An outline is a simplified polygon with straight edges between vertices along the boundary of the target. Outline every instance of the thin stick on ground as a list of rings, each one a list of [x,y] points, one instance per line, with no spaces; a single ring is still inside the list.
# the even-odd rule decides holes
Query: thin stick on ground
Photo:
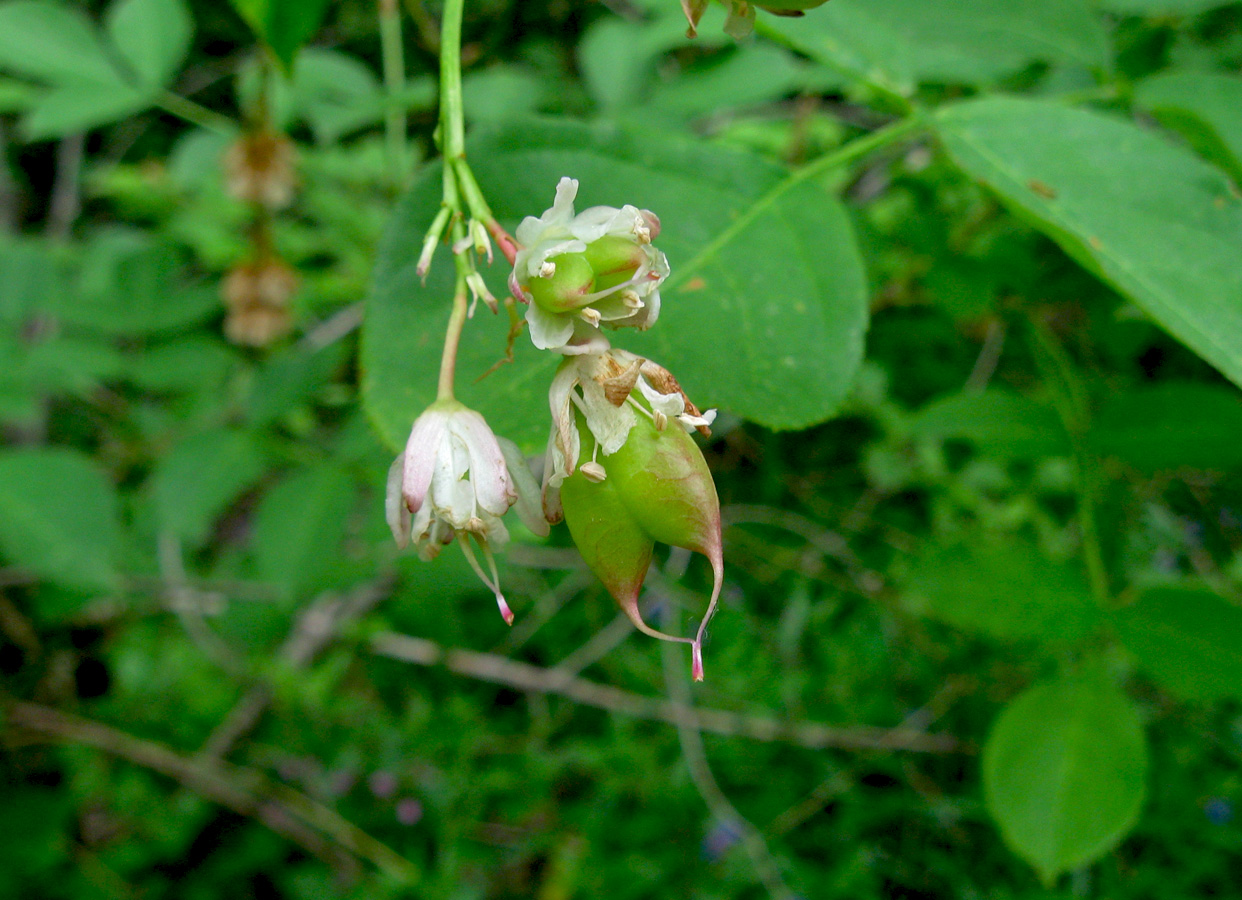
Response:
[[[708,762],[701,734],[692,715],[676,723],[681,749],[692,781],[706,805],[718,823],[734,830],[751,861],[757,877],[771,896],[777,900],[793,900],[794,894],[785,883],[778,865],[762,835],[749,820],[740,813],[720,788]],[[662,645],[662,659],[665,685],[672,702],[688,710],[693,710],[689,688],[682,674],[684,665],[676,648],[671,645]],[[665,629],[675,634],[680,628],[680,614],[669,598],[664,605]]]
[[[405,859],[334,812],[288,786],[272,784],[258,771],[221,762],[204,762],[180,754],[162,744],[142,739],[104,724],[34,703],[16,702],[5,709],[7,727],[89,746],[167,776],[207,799],[247,817],[251,817],[312,854],[348,871],[356,867],[353,856],[367,861],[404,884],[417,881],[418,871]]]
[[[647,696],[583,679],[557,668],[543,668],[490,654],[444,647],[429,640],[386,631],[371,638],[371,650],[378,655],[422,666],[442,666],[456,674],[520,690],[562,696],[582,705],[603,709],[618,714],[676,725],[689,724],[701,731],[767,742],[784,742],[815,749],[833,748],[851,750],[897,750],[934,753],[960,752],[962,746],[954,736],[900,728],[888,729],[866,726],[837,726],[805,721],[786,721],[767,716],[691,707],[660,697]]]

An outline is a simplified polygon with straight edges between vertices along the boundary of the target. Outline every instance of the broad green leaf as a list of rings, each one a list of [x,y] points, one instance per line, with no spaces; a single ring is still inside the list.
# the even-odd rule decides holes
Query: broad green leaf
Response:
[[[337,342],[312,352],[295,349],[267,361],[255,376],[246,408],[247,417],[252,425],[261,426],[275,420],[310,399],[314,393],[327,385],[346,357],[347,349],[343,343]]]
[[[116,565],[120,536],[114,486],[89,458],[75,451],[56,448],[0,450],[0,550],[10,565],[25,569],[64,587],[89,591],[114,589],[118,582]]]
[[[111,39],[144,88],[152,90],[164,87],[173,77],[189,49],[193,31],[193,20],[185,0],[115,0],[107,11],[106,24]]]
[[[157,393],[175,391],[217,391],[229,372],[240,362],[240,355],[220,338],[204,333],[193,333],[166,343],[144,347],[133,355],[125,368],[126,379],[143,389]]]
[[[352,131],[381,120],[384,110],[384,99],[378,80],[367,66],[355,58],[336,51],[309,48],[297,58],[291,87],[291,100],[295,113],[306,120],[320,143],[331,143]]]
[[[1176,71],[1146,80],[1135,89],[1135,103],[1151,111],[1164,125],[1181,133],[1197,151],[1229,172],[1237,184],[1242,182],[1242,77],[1204,72]]]
[[[259,579],[277,584],[286,596],[295,596],[324,580],[334,566],[340,566],[342,558],[341,543],[357,494],[353,481],[339,468],[328,464],[298,470],[281,482],[265,495],[255,514],[252,547]]]
[[[150,483],[160,528],[192,546],[199,546],[206,540],[215,521],[238,496],[255,485],[265,472],[265,458],[254,436],[248,432],[221,429],[192,436],[182,441],[159,459]]]
[[[1242,238],[1242,201],[1222,172],[1132,124],[1104,115],[1045,102],[991,97],[950,107],[936,117],[944,144],[958,164],[1061,245],[1075,259],[1126,295],[1158,322],[1233,381],[1242,385]]]
[[[28,140],[40,140],[59,137],[118,121],[141,111],[149,106],[148,100],[141,92],[124,82],[118,80],[111,82],[65,82],[39,94],[31,105],[21,124],[24,135]]]
[[[25,111],[32,105],[37,96],[38,92],[32,85],[9,78],[0,78],[0,114],[5,114]]]
[[[0,68],[53,84],[71,84],[92,83],[102,85],[121,85],[120,76],[108,58],[91,21],[79,11],[66,4],[44,0],[11,0],[0,4]]]
[[[867,315],[865,279],[849,220],[838,200],[815,184],[791,179],[782,168],[749,154],[601,125],[529,123],[482,137],[472,151],[475,171],[498,217],[511,229],[524,215],[539,215],[550,205],[557,179],[571,172],[581,183],[577,207],[632,204],[655,211],[663,221],[658,246],[668,255],[673,273],[663,288],[660,321],[646,334],[612,333],[613,343],[646,355],[670,368],[699,407],[719,406],[773,428],[802,428],[828,418],[842,401],[860,362]],[[401,446],[415,417],[432,401],[451,292],[452,265],[442,249],[424,289],[414,271],[422,236],[439,203],[439,170],[429,166],[396,209],[377,263],[363,339],[364,392],[370,413],[391,446]],[[503,354],[507,322],[480,309],[467,327],[459,359],[459,397],[486,415],[495,430],[532,449],[543,444],[549,427],[546,393],[556,358],[535,352],[525,333],[518,338],[515,361],[475,383]],[[488,273],[495,292],[503,292],[507,269],[501,262]]]
[[[669,6],[666,13],[658,16],[651,23],[635,23],[613,16],[600,17],[587,30],[578,48],[577,56],[585,87],[593,100],[605,109],[619,109],[639,101],[654,75],[656,61],[668,51],[691,43],[686,34],[686,21],[679,10]],[[705,29],[698,39],[711,45],[721,42]]]
[[[1062,873],[1094,861],[1116,845],[1136,823],[1144,798],[1148,756],[1142,727],[1133,705],[1102,672],[1095,672],[1038,685],[1016,698],[999,716],[985,744],[982,761],[985,802],[1010,847],[1035,868],[1047,885]]]
[[[959,628],[1003,638],[1039,637],[1048,640],[1071,641],[1085,636],[1099,623],[1099,613],[1084,575],[1076,563],[1049,560],[1033,543],[1017,538],[990,538],[978,536],[967,544],[935,547],[916,560],[904,586],[903,603],[909,611],[944,621]]]
[[[1172,382],[1116,393],[1108,398],[1093,420],[1089,441],[1092,450],[1099,455],[1116,457],[1146,473],[1181,468],[1222,469],[1242,466],[1242,394],[1228,387],[1201,383]]]
[[[940,0],[834,0],[798,19],[762,18],[761,31],[776,33],[793,47],[859,81],[876,83],[896,92],[910,94],[918,83],[987,84],[1039,61],[1102,67],[1107,59],[1107,41],[1101,22],[1083,0]]]
[[[56,311],[63,321],[109,334],[124,335],[152,334],[200,322],[220,309],[220,301],[214,289],[205,285],[188,285],[179,277],[184,264],[183,253],[170,242],[157,240],[142,232],[114,228],[96,235],[88,242],[77,291],[53,299]]]
[[[1101,8],[1110,12],[1126,15],[1153,16],[1161,16],[1174,14],[1191,15],[1228,5],[1234,0],[1097,0]]]
[[[798,62],[788,51],[768,43],[748,43],[740,46],[722,59],[713,60],[709,65],[691,68],[675,77],[659,81],[649,100],[651,105],[682,117],[706,116],[719,113],[722,109],[755,106],[777,102],[785,96],[800,90],[807,81],[806,66]]]
[[[501,64],[468,73],[463,79],[463,92],[466,118],[469,124],[502,124],[507,121],[534,115],[548,96],[547,81],[534,71],[522,66]]]
[[[321,25],[329,5],[328,0],[230,0],[233,6],[252,29],[258,38],[269,46],[277,59],[288,72],[292,70],[295,57],[303,45],[311,38]]]
[[[1141,667],[1159,683],[1179,695],[1192,700],[1215,700],[1229,697],[1242,698],[1242,608],[1208,591],[1171,587],[1148,590],[1132,605],[1116,611],[1113,619],[1122,642],[1137,658]]]
[[[0,239],[0,269],[4,274],[0,281],[0,322],[10,327],[21,323],[49,297],[56,295],[64,290],[64,267],[50,244],[29,238],[6,237]]]
[[[1021,395],[994,388],[978,393],[962,393],[943,396],[919,411],[912,424],[915,435],[968,440],[982,452],[1005,457],[1036,458],[1052,455],[1067,455],[1072,451],[1058,414],[1051,408]]]

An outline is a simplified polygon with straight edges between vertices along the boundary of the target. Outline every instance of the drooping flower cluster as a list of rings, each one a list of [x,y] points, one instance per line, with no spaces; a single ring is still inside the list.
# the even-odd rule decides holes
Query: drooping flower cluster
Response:
[[[646,209],[598,206],[574,214],[578,181],[562,177],[552,206],[539,217],[528,217],[519,225],[510,287],[515,299],[527,305],[526,318],[534,346],[565,355],[549,390],[552,421],[540,490],[516,446],[494,435],[481,415],[450,399],[437,401],[415,421],[406,449],[389,471],[387,519],[400,546],[413,539],[425,559],[456,538],[479,577],[493,591],[506,622],[513,617],[500,589],[493,551],[509,538],[501,517],[513,506],[533,533],[547,535],[549,524],[564,520],[583,557],[638,629],[657,638],[691,644],[694,679],[702,680],[701,641],[720,594],[723,570],[719,501],[705,460],[689,433],[696,429],[707,434],[716,412],[697,409],[668,370],[645,358],[610,346],[602,328],[650,328],[660,313],[659,286],[670,273],[666,257],[651,244],[660,232],[659,218]],[[637,601],[657,542],[687,548],[707,556],[715,577],[710,601],[694,638],[674,636],[652,629],[643,619]],[[477,561],[472,544],[480,548],[487,570]]]

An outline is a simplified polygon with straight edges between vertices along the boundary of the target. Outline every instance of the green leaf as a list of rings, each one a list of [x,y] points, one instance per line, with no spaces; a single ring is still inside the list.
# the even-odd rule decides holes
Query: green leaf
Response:
[[[75,451],[56,448],[0,450],[0,548],[11,565],[27,569],[58,585],[87,591],[115,589],[118,580],[116,564],[120,535],[114,486],[89,458]]]
[[[1010,847],[1035,868],[1047,885],[1062,873],[1093,862],[1117,844],[1136,823],[1144,798],[1148,756],[1142,727],[1133,705],[1101,671],[1034,686],[1014,700],[1000,715],[988,737],[983,753],[983,780],[986,805]]]
[[[106,26],[112,40],[142,85],[148,89],[160,89],[168,84],[183,61],[189,49],[193,32],[193,19],[184,0],[115,0],[106,15]]]
[[[259,579],[279,585],[286,596],[294,596],[321,582],[342,559],[341,544],[357,494],[353,481],[340,469],[330,464],[298,470],[267,493],[256,511],[252,546]]]
[[[36,98],[38,93],[34,87],[24,82],[6,78],[0,78],[0,114],[23,112],[31,106]]]
[[[658,245],[669,257],[673,274],[662,288],[661,320],[646,334],[611,332],[612,342],[648,356],[670,369],[701,408],[719,406],[773,428],[802,428],[830,417],[842,401],[861,360],[868,311],[865,278],[849,219],[837,199],[813,183],[792,181],[781,167],[749,154],[606,125],[531,123],[490,133],[471,148],[475,171],[498,217],[511,228],[525,215],[537,215],[550,205],[557,180],[568,172],[581,181],[578,207],[631,204],[657,212],[663,223]],[[423,234],[440,201],[439,169],[428,167],[396,210],[380,252],[363,335],[364,392],[370,413],[391,446],[401,446],[415,417],[434,399],[436,375],[451,293],[452,266],[442,248],[424,289],[414,270]],[[506,321],[481,309],[466,329],[459,358],[458,391],[463,402],[485,414],[495,430],[531,448],[543,445],[549,425],[546,392],[557,359],[535,352],[526,334],[518,338],[515,361],[476,385],[475,380],[503,356]],[[494,291],[503,292],[507,269],[502,262],[488,272]]]
[[[1100,7],[1110,12],[1126,15],[1159,16],[1179,14],[1184,15],[1191,15],[1228,5],[1235,0],[1098,0]]]
[[[776,33],[793,47],[859,81],[877,83],[897,93],[910,94],[918,83],[987,84],[1039,60],[1093,67],[1105,65],[1108,45],[1102,23],[1083,0],[940,0],[834,0],[798,19],[762,18],[761,31]]]
[[[134,354],[126,369],[127,379],[135,385],[152,392],[217,391],[229,373],[239,362],[239,354],[218,337],[204,333],[191,333],[182,338],[147,347]]]
[[[267,44],[286,71],[291,71],[298,51],[311,38],[321,25],[329,5],[328,0],[231,0],[233,6],[262,42]]]
[[[1145,473],[1185,467],[1216,470],[1242,466],[1242,395],[1229,387],[1191,382],[1168,382],[1157,386],[1129,390],[1111,395],[1093,419],[1089,442],[1094,454],[1117,457]]]
[[[94,83],[100,85],[122,84],[119,74],[108,58],[92,22],[80,12],[64,4],[39,0],[11,0],[0,4],[0,67],[25,76],[53,84],[72,83]]]
[[[937,399],[919,411],[912,424],[914,435],[968,440],[982,452],[997,456],[1033,459],[1053,455],[1069,455],[1071,448],[1060,419],[1053,409],[1028,398],[994,387],[983,392],[950,394]]]
[[[68,82],[41,93],[35,98],[21,124],[24,136],[30,140],[40,140],[59,137],[115,122],[128,117],[148,107],[150,102],[143,94],[125,82],[118,80],[111,82]]]
[[[298,57],[291,85],[291,102],[295,113],[306,120],[320,143],[330,143],[359,128],[377,122],[383,117],[384,99],[378,80],[367,66],[355,58],[336,51],[310,48]]]
[[[1006,539],[976,536],[969,544],[934,547],[916,560],[904,586],[903,604],[909,611],[943,621],[965,630],[976,631],[1002,638],[1042,638],[1048,640],[1072,641],[1088,635],[1099,622],[1099,612],[1083,573],[1075,562],[1050,561],[1033,543],[1014,537]]]
[[[1242,698],[1242,609],[1207,591],[1170,587],[1147,590],[1134,605],[1115,611],[1114,620],[1120,640],[1137,658],[1141,667],[1160,684],[1177,694],[1190,700],[1215,700],[1229,697]]]
[[[77,291],[53,299],[55,309],[63,321],[109,334],[122,335],[143,335],[179,328],[201,321],[220,310],[220,302],[214,289],[204,285],[187,285],[179,278],[184,262],[183,254],[172,242],[157,239],[138,231],[116,228],[94,235],[88,244]]]
[[[35,239],[4,236],[0,241],[0,270],[5,274],[0,280],[0,321],[10,326],[20,324],[49,297],[55,296],[64,291],[64,268],[49,244]]]
[[[1237,183],[1242,183],[1242,78],[1218,73],[1179,71],[1160,75],[1142,82],[1135,90],[1135,103],[1151,111],[1162,124],[1181,133],[1198,152],[1227,171]]]
[[[1237,384],[1242,384],[1242,253],[1242,201],[1221,172],[1132,124],[1100,114],[1037,101],[989,98],[947,108],[937,116],[943,142],[957,163],[1060,244],[1072,257],[1134,301],[1159,323]]]
[[[214,522],[237,497],[257,483],[265,471],[265,458],[254,436],[247,432],[221,429],[188,437],[159,459],[150,483],[160,527],[192,546],[201,545],[207,538]]]

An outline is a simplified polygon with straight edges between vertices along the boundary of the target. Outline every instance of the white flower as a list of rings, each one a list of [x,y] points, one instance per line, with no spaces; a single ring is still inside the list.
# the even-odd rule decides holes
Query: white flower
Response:
[[[501,517],[516,503],[520,517],[535,534],[546,535],[549,527],[539,512],[534,479],[515,444],[495,436],[481,415],[456,401],[448,400],[435,402],[414,423],[405,451],[397,457],[389,471],[386,500],[387,521],[399,546],[404,547],[413,539],[423,559],[433,559],[444,545],[457,538],[472,568],[493,592],[506,623],[514,618],[501,592],[492,547],[501,547],[509,538]],[[470,538],[480,546],[490,572],[490,580],[473,553]]]
[[[589,476],[593,481],[605,480],[607,469],[598,456],[610,456],[622,447],[640,415],[651,419],[659,431],[673,418],[688,431],[697,429],[707,434],[717,412],[713,409],[701,412],[690,402],[671,373],[657,364],[619,348],[604,352],[578,355],[564,361],[555,376],[548,393],[553,423],[546,452],[542,494],[544,516],[550,521],[559,521],[562,516],[559,498],[559,485],[580,466],[591,465]],[[579,413],[594,441],[592,460],[582,462],[578,417]],[[641,398],[634,396],[636,388]]]
[[[600,352],[608,346],[598,326],[648,328],[657,320],[660,308],[659,284],[670,274],[666,256],[651,245],[661,226],[655,214],[629,205],[619,208],[598,205],[574,215],[574,203],[579,181],[565,177],[558,183],[554,204],[541,217],[526,217],[515,232],[519,246],[509,287],[516,298],[529,304],[526,315],[533,343],[541,349],[551,349],[570,355]],[[574,254],[587,254],[588,248],[605,238],[618,238],[632,245],[634,259],[621,282],[575,296],[572,310],[551,310],[534,301],[530,288],[533,279],[551,279],[557,276],[557,259]]]

